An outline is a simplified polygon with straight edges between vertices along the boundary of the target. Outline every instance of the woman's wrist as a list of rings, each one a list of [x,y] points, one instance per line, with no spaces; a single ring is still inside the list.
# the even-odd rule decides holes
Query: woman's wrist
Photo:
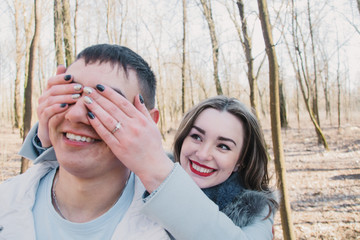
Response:
[[[135,173],[140,179],[146,189],[150,194],[155,190],[162,184],[172,171],[174,168],[174,163],[167,157],[166,156],[166,160],[162,161],[162,163],[157,164],[157,166],[153,165],[146,170],[148,171],[141,173]]]

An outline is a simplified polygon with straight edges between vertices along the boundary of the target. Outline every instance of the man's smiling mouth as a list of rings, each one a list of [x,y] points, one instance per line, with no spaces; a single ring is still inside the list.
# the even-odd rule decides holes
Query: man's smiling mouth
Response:
[[[86,142],[90,143],[95,141],[95,139],[89,137],[78,135],[71,133],[66,133],[66,138],[70,139],[69,140],[81,142]]]

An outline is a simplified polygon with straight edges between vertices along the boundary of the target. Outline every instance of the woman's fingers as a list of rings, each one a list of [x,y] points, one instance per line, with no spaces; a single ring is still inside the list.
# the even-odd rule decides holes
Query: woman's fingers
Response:
[[[118,140],[116,138],[104,125],[100,120],[93,112],[89,111],[88,114],[89,122],[90,122],[92,126],[98,134],[101,139],[111,148],[109,149],[116,148],[118,144]]]
[[[37,109],[37,113],[40,121],[43,120],[44,115],[46,117],[45,120],[55,114],[64,111],[64,106],[75,103],[81,95],[82,91],[82,85],[73,83],[74,84],[59,85],[55,85],[50,88],[44,91],[42,95],[38,101],[39,104]]]
[[[97,91],[103,98],[99,97],[96,95],[94,96],[95,100],[99,102],[100,105],[104,107],[107,112],[112,113],[117,109],[120,109],[124,114],[130,118],[138,118],[140,113],[142,113],[141,115],[147,117],[145,118],[152,119],[146,107],[145,106],[144,101],[141,95],[136,96],[133,104],[130,100],[125,98],[125,96],[119,93],[107,86],[102,85],[98,84],[96,87]],[[113,104],[108,104],[110,102]]]
[[[128,123],[128,117],[121,111],[117,108],[116,108],[115,104],[114,104],[107,100],[102,98],[101,96],[95,93],[96,94],[91,94],[91,96],[84,96],[84,102],[86,103],[87,107],[97,118],[102,124],[108,132],[112,133],[115,127],[118,122],[122,122],[123,125]],[[92,126],[94,127],[96,131],[100,131],[104,129],[96,129],[96,126]],[[103,105],[106,104],[106,106]]]
[[[59,65],[56,72],[56,75],[49,78],[47,84],[46,88],[38,100],[39,104],[37,110],[39,121],[38,135],[40,139],[43,146],[46,147],[51,146],[48,130],[48,123],[50,118],[56,114],[65,111],[68,107],[68,105],[76,102],[81,95],[82,91],[82,85],[77,83],[72,83],[73,79],[73,76],[65,74],[66,69],[63,65]]]
[[[56,75],[58,75],[66,72],[66,67],[63,65],[61,64],[57,66]]]
[[[60,64],[57,68],[56,75],[52,76],[47,80],[47,84],[46,89],[50,88],[52,86],[60,84],[67,84],[72,82],[73,80],[73,76],[65,74],[66,70],[65,66],[61,65]]]

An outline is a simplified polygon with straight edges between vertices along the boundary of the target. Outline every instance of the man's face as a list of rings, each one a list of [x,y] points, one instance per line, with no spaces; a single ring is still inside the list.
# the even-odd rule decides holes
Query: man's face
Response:
[[[115,171],[121,169],[126,169],[109,148],[100,138],[89,122],[87,115],[88,111],[81,96],[74,105],[73,103],[65,112],[57,114],[50,119],[49,124],[49,133],[59,164],[69,172],[78,176],[88,177],[97,175],[101,175],[110,171]],[[122,92],[129,101],[133,103],[135,97],[140,93],[137,79],[135,71],[129,69],[127,77],[124,71],[116,66],[112,67],[109,63],[103,63],[100,65],[97,63],[85,65],[84,60],[80,59],[75,62],[67,69],[66,73],[73,76],[74,81],[83,85],[94,88],[98,84],[105,85]]]

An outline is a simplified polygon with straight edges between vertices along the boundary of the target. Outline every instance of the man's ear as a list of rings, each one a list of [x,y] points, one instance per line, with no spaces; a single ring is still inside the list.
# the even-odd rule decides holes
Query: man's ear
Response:
[[[160,115],[159,114],[159,110],[155,108],[154,108],[149,111],[149,112],[154,122],[157,124],[159,120]]]

